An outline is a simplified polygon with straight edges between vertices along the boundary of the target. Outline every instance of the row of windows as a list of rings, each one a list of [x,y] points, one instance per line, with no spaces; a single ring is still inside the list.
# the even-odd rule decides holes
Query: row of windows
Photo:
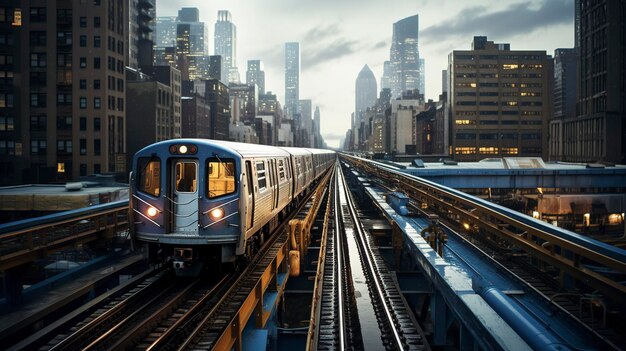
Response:
[[[496,120],[488,120],[482,119],[478,121],[478,124],[483,125],[495,125],[499,124],[504,125],[541,125],[543,121],[539,120],[500,120],[502,121]],[[476,120],[470,119],[456,119],[455,122],[456,125],[476,125]],[[498,111],[493,111],[496,112]]]
[[[471,101],[456,101],[455,105],[462,106],[473,106],[477,105],[482,106],[497,106],[501,104],[503,106],[541,106],[544,104],[540,101],[504,101],[500,102],[496,101],[477,101],[473,100]]]
[[[456,96],[492,96],[515,97],[539,97],[543,95],[539,92],[497,92],[498,91],[490,92],[479,92],[478,94],[474,91],[470,91],[466,92],[456,92]]]
[[[493,146],[478,147],[478,154],[495,155],[499,154],[506,155],[515,155],[519,154],[519,148],[515,147],[502,147],[500,148]],[[465,155],[476,154],[477,147],[455,147],[455,154]],[[541,153],[541,149],[533,147],[522,147],[522,152],[526,154],[536,154]]]
[[[473,64],[456,64],[454,68],[461,69],[497,69],[501,68],[505,70],[518,69],[542,69],[544,65],[538,64],[504,64],[500,65],[496,64],[481,64],[477,65]]]
[[[520,134],[522,140],[541,140],[541,133],[520,133],[522,134],[515,133],[478,133],[478,140],[517,140]],[[477,135],[476,133],[456,133],[456,139],[465,140],[475,140]]]
[[[498,55],[485,55],[463,54],[457,54],[453,56],[457,60],[494,60],[498,59],[505,60],[541,60],[546,57],[543,55],[518,55],[514,54]]]
[[[13,63],[13,55],[10,54],[0,53],[0,65],[12,65]]]
[[[499,75],[499,78],[541,78],[543,74],[539,73],[509,73],[507,74],[503,74]],[[457,78],[476,78],[479,76],[475,73],[456,73],[455,76]],[[481,76],[481,78],[486,78],[484,77]]]
[[[42,139],[35,139],[31,141],[31,146],[30,150],[31,154],[36,155],[45,155],[47,152],[47,141]],[[68,154],[73,152],[73,146],[71,140],[57,140],[57,152],[62,153]],[[101,139],[93,139],[93,156],[101,156]],[[87,139],[79,139],[80,146],[79,150],[81,155],[87,155]]]

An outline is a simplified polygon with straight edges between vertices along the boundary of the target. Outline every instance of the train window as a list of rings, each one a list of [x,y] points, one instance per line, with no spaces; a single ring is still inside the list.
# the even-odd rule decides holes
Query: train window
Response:
[[[211,159],[207,161],[207,198],[214,198],[229,194],[234,193],[236,189],[235,176],[235,164],[234,160],[224,159]]]
[[[285,172],[284,161],[281,159],[279,159],[278,162],[278,167],[279,177],[281,181],[285,179]]]
[[[257,181],[259,189],[259,192],[265,190],[267,185],[266,180],[266,175],[265,166],[264,162],[258,162],[256,163],[257,175]]]
[[[176,192],[196,192],[197,184],[197,172],[196,170],[197,166],[195,162],[182,162],[178,161],[175,166],[176,186]]]
[[[138,190],[153,196],[160,196],[160,159],[156,157],[149,158],[138,158],[138,183]]]
[[[290,179],[291,177],[291,170],[289,160],[288,158],[285,158],[286,170],[287,178]]]

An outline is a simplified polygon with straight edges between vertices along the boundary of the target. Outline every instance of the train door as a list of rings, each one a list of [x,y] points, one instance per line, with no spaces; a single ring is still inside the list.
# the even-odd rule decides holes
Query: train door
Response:
[[[247,199],[248,209],[246,213],[246,225],[248,230],[252,228],[254,223],[253,224],[255,204],[254,199],[254,188],[253,177],[252,166],[250,161],[246,161],[246,169],[248,189]]]
[[[173,162],[174,183],[172,188],[174,189],[172,198],[174,211],[173,216],[173,226],[175,232],[196,231],[198,224],[198,160],[180,159]]]
[[[277,172],[277,162],[274,158],[272,161],[272,169],[275,186],[274,207],[277,208],[278,206],[279,199],[280,185],[280,179]]]

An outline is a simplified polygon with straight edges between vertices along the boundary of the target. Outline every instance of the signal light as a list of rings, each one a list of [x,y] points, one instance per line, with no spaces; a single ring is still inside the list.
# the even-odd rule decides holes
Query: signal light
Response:
[[[209,214],[210,218],[214,220],[214,221],[217,220],[221,219],[224,215],[224,210],[221,208],[216,208],[209,211]]]

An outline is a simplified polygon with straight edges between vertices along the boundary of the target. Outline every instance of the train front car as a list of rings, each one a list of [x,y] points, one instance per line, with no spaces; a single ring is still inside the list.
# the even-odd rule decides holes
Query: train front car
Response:
[[[241,157],[230,149],[207,140],[195,139],[177,139],[157,143],[149,146],[136,153],[133,160],[133,171],[130,182],[131,186],[131,218],[132,234],[135,241],[146,246],[149,259],[155,262],[171,261],[178,275],[199,275],[204,265],[225,262],[234,262],[236,245],[240,237],[240,203],[239,199],[241,166]]]

